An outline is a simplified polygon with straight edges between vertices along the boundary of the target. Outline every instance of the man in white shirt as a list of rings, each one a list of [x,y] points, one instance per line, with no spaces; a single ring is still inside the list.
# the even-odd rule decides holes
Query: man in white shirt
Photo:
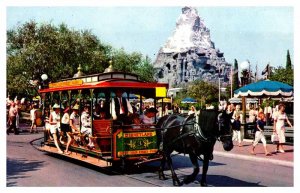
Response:
[[[270,125],[272,116],[272,107],[268,105],[270,104],[268,103],[266,103],[266,105],[264,109],[264,113],[266,117],[266,124],[267,126]]]
[[[128,123],[128,114],[132,114],[133,113],[133,109],[131,105],[127,99],[123,97],[122,96],[123,92],[121,90],[117,90],[116,93],[116,97],[112,99],[111,106],[111,112],[110,112],[112,116],[113,120],[115,120],[119,121],[123,123]]]

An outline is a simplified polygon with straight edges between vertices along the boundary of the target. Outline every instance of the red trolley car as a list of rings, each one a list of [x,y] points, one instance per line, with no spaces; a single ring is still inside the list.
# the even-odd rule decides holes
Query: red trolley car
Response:
[[[70,134],[74,140],[69,147],[71,154],[62,154],[62,155],[83,161],[100,167],[114,163],[118,163],[126,161],[137,161],[149,156],[157,151],[157,137],[155,127],[150,125],[132,125],[120,124],[113,120],[110,113],[112,109],[111,101],[114,97],[117,90],[122,90],[123,96],[139,106],[135,113],[142,114],[143,108],[143,100],[151,98],[153,101],[153,106],[156,107],[156,99],[166,97],[168,86],[167,84],[141,81],[137,75],[131,73],[117,72],[112,70],[111,65],[104,73],[80,76],[80,71],[72,79],[65,79],[54,83],[50,83],[48,87],[40,89],[39,92],[42,98],[44,108],[51,107],[56,103],[61,106],[69,106],[69,114],[75,103],[79,106],[79,117],[83,107],[88,105],[90,109],[92,120],[91,128],[92,132],[92,139],[95,145],[92,149],[86,145],[84,135],[80,132]],[[53,140],[49,139],[51,134],[45,131],[45,135],[40,150],[52,153],[58,153]],[[93,112],[100,99],[106,103],[106,118],[102,119],[97,119],[93,116]],[[61,149],[66,149],[67,137],[59,145]],[[81,122],[79,127],[82,128]]]

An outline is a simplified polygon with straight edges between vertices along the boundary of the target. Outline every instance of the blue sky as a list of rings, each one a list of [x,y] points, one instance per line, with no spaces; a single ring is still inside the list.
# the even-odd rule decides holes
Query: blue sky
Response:
[[[88,7],[69,7],[65,6],[59,7],[36,7],[20,7],[7,6],[6,15],[7,29],[12,29],[25,22],[32,20],[43,23],[51,23],[57,25],[63,23],[76,30],[87,29],[91,30],[98,38],[104,42],[112,45],[117,48],[123,47],[127,52],[137,51],[149,56],[153,62],[159,49],[172,34],[175,28],[175,23],[181,12],[181,6],[127,7],[122,6]],[[207,6],[205,7],[196,7],[201,18],[203,18],[206,25],[211,31],[211,38],[217,48],[224,52],[226,61],[232,64],[235,58],[241,63],[242,61],[249,60],[252,65],[253,71],[257,63],[259,74],[269,61],[274,66],[285,65],[287,49],[290,51],[293,63],[294,28],[293,7],[274,6],[226,7]]]

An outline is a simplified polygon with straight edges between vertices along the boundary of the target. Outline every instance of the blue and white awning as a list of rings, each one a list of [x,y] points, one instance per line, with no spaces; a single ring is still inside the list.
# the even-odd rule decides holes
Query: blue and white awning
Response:
[[[293,96],[293,87],[287,84],[280,82],[276,81],[264,80],[255,83],[249,84],[234,91],[234,97],[238,98],[243,96],[248,97],[289,97]]]
[[[181,102],[182,103],[197,103],[197,100],[190,97],[186,97],[188,98],[184,98]]]

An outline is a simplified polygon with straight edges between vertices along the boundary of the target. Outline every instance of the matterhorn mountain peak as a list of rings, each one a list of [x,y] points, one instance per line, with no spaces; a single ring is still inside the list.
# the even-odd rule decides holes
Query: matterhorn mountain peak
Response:
[[[201,19],[196,8],[186,6],[181,9],[181,13],[177,19],[175,29],[171,36],[167,40],[165,44],[161,47],[157,55],[156,61],[154,63],[154,67],[156,70],[156,79],[160,82],[169,83],[169,87],[172,88],[198,79],[210,82],[217,82],[220,77],[224,82],[228,82],[231,65],[226,62],[223,54],[219,49],[215,49],[214,42],[211,41],[210,30],[206,27],[202,18]]]
[[[178,18],[176,23],[176,27],[174,31],[172,36],[168,39],[166,43],[162,48],[162,52],[182,52],[186,51],[192,47],[200,47],[206,49],[214,47],[213,43],[210,38],[210,32],[205,26],[203,21],[198,14],[198,12],[195,8],[191,7],[182,7],[182,12]]]

